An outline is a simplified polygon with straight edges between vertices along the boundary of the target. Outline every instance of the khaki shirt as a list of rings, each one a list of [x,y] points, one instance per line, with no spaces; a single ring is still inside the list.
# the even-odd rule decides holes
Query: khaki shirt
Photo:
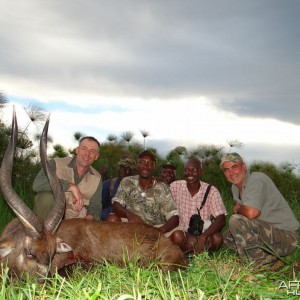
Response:
[[[84,217],[88,213],[92,215],[96,220],[100,219],[102,208],[102,179],[100,174],[92,167],[79,179],[75,161],[75,158],[69,157],[64,158],[54,158],[49,161],[52,166],[55,170],[66,196],[66,209],[65,218],[80,217]],[[82,210],[78,212],[74,209],[71,193],[67,191],[70,187],[70,183],[76,184],[83,196],[84,200],[84,206]],[[38,193],[44,191],[51,191],[48,179],[44,171],[45,170],[40,170],[33,183],[33,190]]]
[[[139,175],[125,177],[123,180],[122,180],[115,196],[112,200],[112,204],[115,201],[119,202],[123,207],[141,217],[145,223],[154,226],[154,225],[163,224],[171,218],[171,217],[179,214],[172,196],[171,192],[169,188],[166,184],[157,182],[150,188],[144,191],[143,191],[139,185]]]

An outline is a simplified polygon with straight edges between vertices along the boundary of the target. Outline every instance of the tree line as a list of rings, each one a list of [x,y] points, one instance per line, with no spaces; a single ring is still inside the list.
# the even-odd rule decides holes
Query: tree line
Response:
[[[226,180],[219,166],[220,160],[223,154],[227,152],[235,151],[244,145],[237,140],[228,141],[229,151],[225,151],[224,147],[213,145],[202,145],[192,148],[187,148],[183,146],[178,146],[168,152],[165,156],[161,156],[156,148],[147,147],[146,140],[150,133],[144,129],[139,131],[143,139],[142,143],[138,142],[133,139],[134,135],[131,131],[122,132],[119,137],[110,133],[105,141],[101,142],[99,159],[92,165],[102,174],[103,180],[117,176],[117,163],[122,155],[129,154],[135,157],[144,149],[148,149],[154,152],[157,156],[157,169],[155,175],[159,176],[159,166],[166,161],[172,162],[176,166],[177,180],[183,177],[184,164],[188,158],[196,157],[202,162],[203,168],[203,180],[216,186],[220,191],[225,202],[231,198],[230,185]],[[41,167],[39,159],[39,150],[36,144],[40,137],[39,132],[30,137],[28,130],[30,124],[34,124],[37,129],[42,127],[46,120],[48,113],[40,106],[34,104],[30,104],[24,109],[28,117],[28,122],[24,128],[19,128],[17,151],[14,164],[12,181],[15,189],[24,201],[32,208],[34,195],[32,188],[32,183],[37,173]],[[252,171],[261,171],[270,176],[284,196],[293,206],[298,205],[295,209],[299,209],[299,201],[289,200],[290,199],[300,199],[300,179],[293,172],[296,166],[294,164],[287,162],[278,167],[271,162],[255,161],[248,167]],[[6,149],[10,134],[10,124],[5,124],[1,113],[5,108],[8,103],[8,101],[4,95],[0,93],[0,161],[2,161],[3,155]],[[52,147],[51,157],[62,157],[75,155],[75,149],[66,149],[63,145],[57,144],[53,144],[53,140],[50,135],[48,138],[49,147]],[[8,220],[12,217],[10,211],[0,193],[0,206],[1,212],[8,214]],[[81,132],[74,132],[74,142],[78,142],[83,135]]]

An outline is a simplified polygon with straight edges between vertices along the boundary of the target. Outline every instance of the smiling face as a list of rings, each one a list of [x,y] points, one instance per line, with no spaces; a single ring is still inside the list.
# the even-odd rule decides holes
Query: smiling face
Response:
[[[99,155],[99,148],[98,144],[94,141],[89,139],[84,139],[79,145],[79,146],[76,150],[76,161],[77,165],[83,168],[88,168],[94,161],[98,159]]]
[[[199,180],[202,174],[201,164],[199,160],[197,159],[190,159],[186,164],[184,170],[184,179],[186,180],[187,184],[192,184],[199,183]]]
[[[235,184],[241,190],[243,186],[247,175],[247,170],[246,166],[244,162],[234,162],[228,161],[223,163],[222,168],[225,176],[227,180],[233,184]]]

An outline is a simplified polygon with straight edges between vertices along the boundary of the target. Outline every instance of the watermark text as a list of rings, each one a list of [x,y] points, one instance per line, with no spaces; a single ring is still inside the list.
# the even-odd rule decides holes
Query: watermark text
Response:
[[[300,281],[283,281],[283,280],[279,282],[278,289],[281,290],[286,290],[286,293],[287,295],[300,296]]]

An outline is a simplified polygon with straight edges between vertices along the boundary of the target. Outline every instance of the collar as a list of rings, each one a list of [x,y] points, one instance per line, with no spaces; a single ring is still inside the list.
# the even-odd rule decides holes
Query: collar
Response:
[[[74,156],[68,165],[68,167],[73,168],[71,169],[76,170],[77,175],[78,174],[76,162],[76,155],[75,158]],[[91,167],[91,165],[85,174],[90,173],[88,174],[94,175],[94,173]]]

